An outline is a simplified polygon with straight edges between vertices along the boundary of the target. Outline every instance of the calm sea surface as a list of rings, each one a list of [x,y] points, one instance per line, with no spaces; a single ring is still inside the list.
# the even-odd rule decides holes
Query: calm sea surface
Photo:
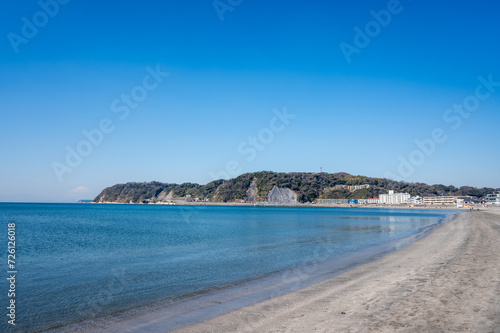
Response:
[[[220,207],[194,206],[101,205],[56,204],[16,204],[0,203],[0,218],[4,250],[0,288],[2,315],[0,331],[10,331],[5,310],[9,300],[7,296],[7,223],[16,222],[16,262],[17,266],[16,295],[16,331],[24,332],[36,331],[82,321],[148,305],[186,297],[218,288],[233,285],[318,262],[345,257],[422,234],[451,215],[452,211],[326,208]]]

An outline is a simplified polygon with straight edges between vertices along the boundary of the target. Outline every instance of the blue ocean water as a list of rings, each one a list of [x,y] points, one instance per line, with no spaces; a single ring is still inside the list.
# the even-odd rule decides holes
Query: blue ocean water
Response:
[[[18,271],[16,285],[16,326],[14,331],[31,332],[62,326],[153,304],[183,298],[299,267],[313,262],[345,257],[422,233],[449,217],[454,212],[433,210],[321,208],[178,206],[53,204],[16,204],[0,203],[0,221],[5,234],[3,243],[7,249],[7,223],[16,222],[16,262]],[[8,283],[3,277],[0,287],[2,310],[1,331],[11,330],[6,314]],[[1,267],[7,278],[7,253]]]

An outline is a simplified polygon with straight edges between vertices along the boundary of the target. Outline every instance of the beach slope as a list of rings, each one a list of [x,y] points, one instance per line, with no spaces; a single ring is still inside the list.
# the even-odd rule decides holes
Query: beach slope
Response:
[[[371,263],[359,267],[334,278],[287,295],[265,301],[176,331],[180,333],[191,332],[500,332],[500,211],[493,209],[486,211],[474,211],[460,214],[455,220],[446,223],[426,237],[404,249]]]

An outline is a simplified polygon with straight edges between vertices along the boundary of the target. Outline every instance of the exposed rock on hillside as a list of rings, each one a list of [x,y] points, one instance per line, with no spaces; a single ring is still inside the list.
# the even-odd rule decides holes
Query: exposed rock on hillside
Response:
[[[269,193],[267,199],[268,202],[274,204],[296,204],[297,202],[297,196],[294,192],[287,188],[280,188],[276,186],[274,186],[272,190]]]
[[[257,187],[254,181],[252,181],[246,193],[246,201],[249,202],[253,202],[257,201]]]

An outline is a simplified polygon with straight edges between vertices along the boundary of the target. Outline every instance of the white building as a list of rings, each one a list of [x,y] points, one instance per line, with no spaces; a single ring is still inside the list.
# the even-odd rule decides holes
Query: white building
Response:
[[[457,197],[453,196],[436,196],[432,197],[424,197],[422,202],[426,205],[453,205],[457,203]]]
[[[346,189],[351,192],[353,192],[357,190],[370,188],[370,186],[369,184],[366,184],[362,185],[337,185],[332,189]]]
[[[377,198],[371,198],[367,199],[358,199],[358,203],[361,204],[377,204],[379,203],[379,199]]]
[[[408,193],[395,193],[391,190],[388,194],[380,194],[379,197],[379,203],[382,204],[388,204],[393,205],[406,204],[410,202],[410,194]]]
[[[349,202],[349,200],[347,199],[319,199],[318,202],[318,204],[348,204]]]
[[[487,204],[496,205],[500,205],[500,191],[499,193],[489,194],[486,197],[486,202]]]
[[[423,204],[423,198],[419,196],[414,196],[416,197],[411,197],[410,199],[410,203],[414,205],[419,205]]]

